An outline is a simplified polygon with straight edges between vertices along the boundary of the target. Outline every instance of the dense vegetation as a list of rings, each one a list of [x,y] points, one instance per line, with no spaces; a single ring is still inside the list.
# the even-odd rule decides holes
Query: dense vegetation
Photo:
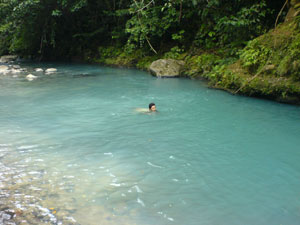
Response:
[[[203,77],[209,80],[212,86],[248,95],[263,96],[280,99],[288,97],[299,99],[299,64],[298,59],[300,55],[298,51],[300,29],[297,24],[300,20],[296,18],[292,25],[281,25],[274,31],[275,22],[282,24],[290,7],[298,8],[299,0],[253,0],[249,1],[237,0],[0,0],[0,55],[9,54],[16,54],[26,57],[37,59],[78,59],[109,64],[134,66],[145,69],[155,59],[163,57],[185,60],[187,65],[183,74],[190,77]]]
[[[125,51],[130,52],[140,48],[146,53],[150,51],[160,53],[165,52],[171,49],[176,54],[191,48],[212,49],[226,46],[233,50],[244,45],[249,40],[265,32],[274,25],[275,18],[284,1],[278,1],[254,0],[250,1],[236,0],[126,0],[0,0],[0,54],[13,53],[30,56],[57,57],[66,58],[96,52],[99,46],[114,46],[125,47]]]

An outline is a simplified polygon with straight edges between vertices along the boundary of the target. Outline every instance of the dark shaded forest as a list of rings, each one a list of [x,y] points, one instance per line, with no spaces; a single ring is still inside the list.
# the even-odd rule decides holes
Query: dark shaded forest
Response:
[[[266,32],[274,26],[276,18],[285,1],[257,0],[248,1],[236,0],[232,1],[226,0],[109,0],[27,0],[20,1],[15,0],[0,0],[0,55],[11,53],[46,59],[65,59],[95,53],[99,46],[116,46],[124,48],[124,51],[129,52],[142,48],[145,53],[160,53],[170,51],[177,52],[188,51],[191,47],[201,49],[213,49],[217,48],[230,49],[232,55],[236,49],[244,46],[250,40]],[[281,15],[280,21],[282,21],[286,13],[286,9]]]

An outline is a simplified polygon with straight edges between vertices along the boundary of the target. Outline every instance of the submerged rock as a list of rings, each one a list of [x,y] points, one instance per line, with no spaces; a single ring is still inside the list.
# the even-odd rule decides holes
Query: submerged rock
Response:
[[[41,68],[37,68],[36,67],[35,72],[42,72],[45,71]]]
[[[22,73],[26,71],[26,69],[22,68],[18,65],[0,65],[0,76],[1,74],[3,75],[7,75],[9,74],[14,76],[12,77],[15,77],[17,73],[18,74]]]
[[[55,68],[48,68],[47,70],[46,68],[46,72],[45,70],[46,74],[50,74],[58,72],[57,71],[57,69]]]
[[[32,74],[30,74],[26,76],[26,79],[29,81],[31,81],[38,78],[38,77]]]
[[[20,69],[22,68],[18,65],[12,65],[11,67],[14,69]]]
[[[7,74],[10,72],[9,69],[9,67],[4,65],[0,65],[0,74],[6,75]]]
[[[0,61],[2,63],[7,63],[15,61],[18,57],[17,55],[4,55],[6,56],[1,56]]]
[[[96,75],[94,74],[77,74],[72,76],[74,77],[72,78],[76,78],[87,77],[96,77]]]
[[[158,77],[176,77],[180,76],[181,71],[185,63],[183,62],[185,61],[170,59],[160,59],[155,61],[151,64],[149,69],[151,74]]]
[[[14,68],[9,71],[13,74],[17,74],[23,72],[19,69],[14,69]]]

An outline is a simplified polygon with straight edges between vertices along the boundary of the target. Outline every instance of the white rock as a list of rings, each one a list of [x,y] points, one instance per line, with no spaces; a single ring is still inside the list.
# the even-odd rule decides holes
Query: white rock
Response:
[[[22,71],[18,69],[13,69],[12,68],[11,73],[15,74],[23,72]]]
[[[46,71],[46,74],[49,74],[57,72],[57,69],[55,68],[50,68],[46,69],[45,73]]]
[[[26,76],[26,79],[29,81],[31,81],[37,78],[38,78],[38,77],[32,74],[30,74]]]
[[[41,68],[36,68],[35,71],[38,72],[43,72],[43,69]]]
[[[9,67],[5,65],[0,65],[0,70],[3,70],[6,69],[4,70],[9,69]]]
[[[20,69],[22,68],[18,65],[12,65],[12,68],[16,69]]]
[[[0,58],[0,62],[5,63],[7,63],[15,61],[18,57],[17,55],[4,55],[6,56],[1,56]]]
[[[0,65],[0,74],[6,75],[7,74],[10,72],[9,69],[9,67],[4,65]]]

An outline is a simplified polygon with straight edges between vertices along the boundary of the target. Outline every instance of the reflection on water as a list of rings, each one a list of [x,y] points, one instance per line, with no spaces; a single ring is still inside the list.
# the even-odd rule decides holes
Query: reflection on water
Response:
[[[121,70],[85,65],[27,65],[28,70],[34,71],[34,67],[58,67],[58,73],[50,75],[35,74],[40,78],[30,82],[20,75],[16,78],[6,76],[0,78],[0,224],[73,224],[96,225],[128,224],[133,225],[164,224],[208,225],[213,224],[235,225],[246,224],[297,224],[300,219],[299,205],[300,173],[300,153],[297,149],[300,143],[299,108],[270,102],[228,95],[223,92],[206,89],[201,82],[173,79],[157,79],[135,70]],[[151,115],[136,113],[133,109],[147,107],[148,102],[155,102],[160,113]]]

